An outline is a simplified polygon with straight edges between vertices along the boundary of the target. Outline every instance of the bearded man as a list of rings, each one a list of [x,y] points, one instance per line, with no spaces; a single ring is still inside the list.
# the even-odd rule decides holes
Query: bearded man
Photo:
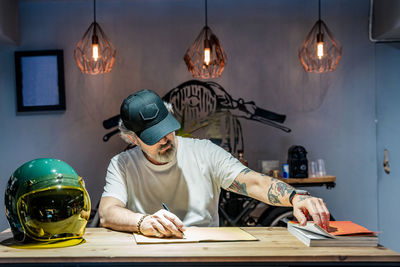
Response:
[[[100,222],[101,226],[121,231],[136,232],[148,236],[182,238],[186,226],[219,226],[218,204],[221,188],[254,198],[270,205],[285,206],[293,206],[294,215],[303,226],[306,222],[306,214],[311,215],[314,221],[324,228],[328,227],[330,214],[322,199],[311,196],[303,190],[298,190],[279,180],[251,170],[225,150],[209,141],[175,136],[175,131],[179,129],[180,125],[170,112],[171,106],[165,103],[154,91],[143,90],[126,97],[121,106],[121,119],[119,125],[122,138],[129,143],[135,144],[136,147],[121,153],[112,158],[107,171],[106,181],[99,208]]]

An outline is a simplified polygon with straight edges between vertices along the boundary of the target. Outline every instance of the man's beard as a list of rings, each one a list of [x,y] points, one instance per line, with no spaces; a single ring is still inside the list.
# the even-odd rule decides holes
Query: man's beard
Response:
[[[176,148],[174,144],[169,140],[168,140],[166,144],[160,146],[158,149],[157,153],[154,155],[152,155],[154,160],[155,160],[161,163],[166,163],[170,162],[175,158],[176,154]]]

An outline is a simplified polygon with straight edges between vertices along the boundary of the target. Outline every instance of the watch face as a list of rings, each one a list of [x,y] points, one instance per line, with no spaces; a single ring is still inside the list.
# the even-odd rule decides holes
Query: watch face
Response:
[[[305,195],[310,195],[310,193],[308,191],[304,190],[295,190],[296,194]]]

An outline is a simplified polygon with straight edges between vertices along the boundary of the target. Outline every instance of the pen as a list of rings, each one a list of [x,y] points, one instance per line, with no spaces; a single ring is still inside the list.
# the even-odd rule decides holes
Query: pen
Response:
[[[162,204],[163,208],[168,211],[169,211],[168,207],[163,203]]]
[[[167,208],[166,204],[162,203],[163,208],[167,211],[169,211],[168,206]],[[178,230],[184,235],[183,231],[179,229]]]

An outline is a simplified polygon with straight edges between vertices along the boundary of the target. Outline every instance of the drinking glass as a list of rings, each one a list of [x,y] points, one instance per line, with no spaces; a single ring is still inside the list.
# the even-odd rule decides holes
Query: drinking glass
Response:
[[[317,163],[318,176],[326,176],[326,172],[325,163],[323,159],[319,159],[318,158]]]
[[[317,162],[315,161],[310,161],[309,164],[309,177],[317,177]]]

